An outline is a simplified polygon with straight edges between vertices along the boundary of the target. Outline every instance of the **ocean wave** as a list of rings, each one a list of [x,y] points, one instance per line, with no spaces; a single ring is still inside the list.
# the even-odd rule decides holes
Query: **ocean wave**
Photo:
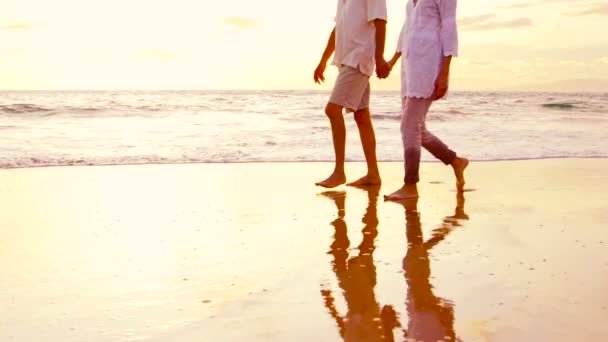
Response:
[[[540,105],[545,108],[560,109],[572,109],[577,108],[577,104],[573,103],[547,103]]]
[[[64,113],[68,114],[75,113],[89,113],[98,112],[106,109],[99,107],[91,107],[69,106],[45,107],[41,106],[32,104],[9,104],[7,105],[0,105],[0,113],[11,114],[39,114],[43,116],[56,115],[54,114]]]
[[[158,93],[152,92],[0,93],[0,169],[57,166],[264,162],[331,162],[333,155],[329,123],[322,112],[326,93],[297,93],[293,99],[283,100],[272,92],[253,93],[227,92]],[[448,101],[436,103],[426,119],[430,129],[461,153],[475,160],[496,160],[558,158],[608,157],[608,134],[604,128],[607,121],[608,97],[595,95],[557,94],[550,100],[546,94],[504,94],[499,97],[482,93],[455,95]],[[401,162],[402,150],[399,128],[401,117],[400,105],[393,94],[377,96],[372,116],[376,131],[378,160]],[[352,115],[345,115],[348,126],[347,155],[353,161],[363,161],[364,157]],[[423,153],[423,160],[430,160],[432,156]],[[519,99],[526,101],[519,105],[514,104]],[[228,101],[218,101],[221,95]]]
[[[201,106],[184,106],[180,108],[173,107],[169,108],[163,105],[125,105],[117,104],[105,106],[67,106],[45,107],[32,104],[10,104],[6,105],[0,105],[0,113],[15,115],[24,114],[47,116],[60,114],[69,115],[73,114],[78,115],[89,115],[97,113],[110,113],[120,115],[128,115],[134,113],[153,113],[165,110],[178,110],[182,109],[197,110],[201,110]],[[204,110],[209,108],[203,107]]]
[[[115,166],[138,165],[172,165],[195,164],[236,164],[257,163],[261,164],[266,163],[328,163],[333,162],[333,159],[316,159],[304,157],[299,157],[292,159],[281,159],[245,158],[214,158],[209,156],[205,158],[184,157],[180,158],[166,158],[158,156],[130,156],[132,157],[85,159],[38,158],[29,158],[14,160],[0,160],[0,170],[5,169],[13,169],[55,167],[88,166]],[[608,158],[608,154],[572,155],[563,154],[565,155],[543,155],[515,157],[514,156],[501,158],[489,157],[469,158],[473,162],[493,162],[516,161],[557,159],[601,159]],[[394,159],[380,159],[379,163],[401,163],[402,160]],[[364,163],[364,159],[348,159],[347,162]],[[421,161],[424,163],[441,163],[438,160],[430,159]]]
[[[463,116],[468,114],[464,112],[456,109],[445,110],[433,111],[429,112],[427,120],[432,121],[436,121],[443,122],[451,117],[456,116]],[[382,121],[382,120],[395,121],[401,121],[401,112],[390,112],[388,113],[382,113],[372,114],[372,119]]]
[[[132,156],[130,157],[106,158],[101,157],[99,158],[66,158],[38,157],[20,158],[11,160],[4,158],[4,160],[0,159],[0,169],[32,168],[41,167],[53,167],[76,166],[100,166],[123,165],[158,164],[177,164],[190,163],[195,161],[182,159],[171,159],[155,156]]]
[[[0,130],[8,130],[17,128],[20,126],[12,125],[0,125]]]
[[[460,110],[454,109],[451,109],[447,110],[437,111],[433,112],[432,109],[429,113],[430,116],[428,117],[432,117],[432,114],[438,114],[456,116],[462,116],[467,114],[467,113]]]
[[[380,113],[372,114],[372,119],[381,121],[382,120],[397,121],[401,121],[401,113],[399,112],[394,112],[390,113]]]
[[[64,111],[70,113],[92,113],[102,111],[104,110],[104,108],[96,107],[88,107],[68,106],[64,106],[66,107],[62,107],[58,108],[58,110],[63,112]]]
[[[52,109],[47,108],[39,106],[32,104],[28,104],[26,103],[22,104],[18,104],[0,105],[0,112],[11,114],[15,114],[38,113],[47,113],[52,111]]]

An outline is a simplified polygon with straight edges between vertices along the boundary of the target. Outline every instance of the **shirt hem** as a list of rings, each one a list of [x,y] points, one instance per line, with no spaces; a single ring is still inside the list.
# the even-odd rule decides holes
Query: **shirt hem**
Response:
[[[405,94],[407,95],[402,95],[402,99],[409,98],[426,99],[431,99],[432,95],[433,94],[428,95],[418,94]]]

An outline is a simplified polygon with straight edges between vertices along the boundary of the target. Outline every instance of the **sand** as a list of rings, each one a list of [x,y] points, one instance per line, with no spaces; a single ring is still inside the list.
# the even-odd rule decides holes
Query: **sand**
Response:
[[[608,177],[608,160],[600,159],[473,162],[468,173],[468,190],[461,199],[455,194],[451,171],[438,163],[422,164],[419,201],[404,205],[383,202],[381,197],[401,185],[402,164],[381,163],[384,184],[380,190],[365,190],[342,187],[326,194],[312,183],[324,178],[332,167],[326,163],[160,165],[24,169],[0,171],[0,341],[314,341],[435,340],[439,338],[472,341],[608,341]],[[361,175],[364,165],[350,162],[346,168],[351,180]]]

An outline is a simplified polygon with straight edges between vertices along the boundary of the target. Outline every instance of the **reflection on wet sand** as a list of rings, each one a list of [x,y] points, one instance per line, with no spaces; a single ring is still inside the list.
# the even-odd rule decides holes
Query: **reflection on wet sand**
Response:
[[[358,248],[358,255],[349,258],[349,248],[350,242],[347,235],[347,227],[344,220],[346,192],[325,192],[324,195],[333,200],[338,210],[338,217],[331,223],[335,228],[334,240],[330,247],[330,253],[333,257],[332,265],[340,287],[342,289],[348,312],[342,317],[334,305],[335,300],[331,290],[325,289],[321,291],[327,309],[339,328],[341,337],[346,341],[393,341],[393,329],[398,325],[394,309],[390,306],[385,306],[381,309],[374,292],[374,288],[376,284],[376,269],[374,264],[373,255],[375,248],[374,242],[378,233],[377,202],[379,194],[379,187],[364,188],[368,192],[369,204],[362,220],[364,224],[362,231],[363,239]]]
[[[406,340],[425,341],[456,341],[456,335],[454,328],[454,307],[452,302],[438,297],[434,294],[430,279],[431,270],[430,265],[429,251],[446,238],[448,234],[460,226],[460,220],[469,219],[464,210],[464,198],[462,194],[458,194],[456,207],[454,215],[446,217],[438,228],[433,231],[430,239],[424,241],[419,213],[417,209],[417,199],[413,199],[400,203],[404,206],[406,221],[406,233],[408,244],[407,252],[403,262],[403,270],[407,285],[407,293],[406,304],[409,321],[407,327],[403,332]]]
[[[344,296],[348,312],[343,316],[336,309],[334,296],[329,288],[321,291],[326,308],[338,327],[340,335],[345,341],[394,341],[393,329],[402,326],[392,305],[381,306],[377,301],[374,290],[376,283],[376,270],[373,257],[375,239],[378,233],[377,202],[380,187],[364,188],[368,195],[369,203],[362,220],[365,226],[362,230],[363,239],[358,248],[358,255],[350,257],[347,227],[344,220],[345,212],[346,192],[336,191],[325,192],[323,195],[333,200],[338,212],[338,216],[331,224],[335,229],[334,239],[330,247],[330,253],[333,257],[332,267]],[[420,218],[420,214],[417,210],[417,198],[399,203],[405,208],[406,234],[408,245],[407,252],[403,260],[403,270],[407,285],[406,305],[408,322],[407,329],[402,330],[403,338],[407,341],[457,341],[454,329],[454,308],[452,302],[435,296],[430,280],[430,264],[429,251],[442,241],[468,217],[464,211],[464,196],[458,193],[455,214],[445,217],[439,227],[434,230],[430,239],[424,241]]]

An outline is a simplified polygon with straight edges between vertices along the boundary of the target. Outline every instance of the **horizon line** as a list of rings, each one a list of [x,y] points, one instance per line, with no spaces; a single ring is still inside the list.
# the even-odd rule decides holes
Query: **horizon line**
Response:
[[[187,89],[183,88],[167,89],[130,89],[118,88],[116,89],[0,89],[0,92],[308,92],[329,93],[332,89],[250,89],[244,88],[240,89],[236,88],[232,89]],[[594,90],[580,90],[576,91],[572,90],[524,90],[494,89],[477,90],[471,89],[456,89],[449,92],[462,93],[476,93],[480,92],[491,93],[588,93],[607,94],[608,91]],[[372,89],[372,92],[400,92],[400,89]]]

